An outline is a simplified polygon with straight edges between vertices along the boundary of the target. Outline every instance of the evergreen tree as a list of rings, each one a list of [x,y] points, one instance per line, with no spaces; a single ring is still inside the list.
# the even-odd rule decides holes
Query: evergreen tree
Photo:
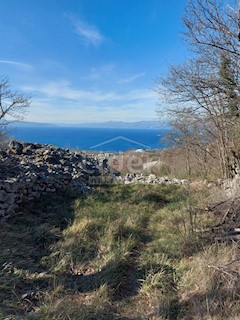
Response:
[[[226,53],[225,53],[221,55],[221,62],[219,76],[220,74],[220,86],[221,94],[222,92],[225,96],[224,100],[226,101],[226,105],[227,113],[228,113],[232,116],[240,117],[239,108],[239,100],[237,92],[238,92],[238,88],[237,77],[232,66],[231,60],[227,55]]]

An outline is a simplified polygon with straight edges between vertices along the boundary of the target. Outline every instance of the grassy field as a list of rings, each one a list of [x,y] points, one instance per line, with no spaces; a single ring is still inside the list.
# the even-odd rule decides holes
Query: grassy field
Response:
[[[190,194],[189,190],[175,186],[137,185],[113,185],[98,188],[93,194],[85,198],[79,198],[74,195],[64,194],[49,196],[37,201],[9,220],[1,224],[0,243],[0,261],[1,265],[0,294],[1,304],[0,319],[85,320],[133,320],[164,319],[175,320],[226,319],[230,320],[239,319],[240,310],[239,297],[239,266],[231,262],[237,260],[239,252],[236,244],[226,244],[213,242],[211,234],[202,235],[194,231],[212,220],[198,206],[207,195],[205,191],[200,194]],[[220,267],[231,263],[231,271]]]

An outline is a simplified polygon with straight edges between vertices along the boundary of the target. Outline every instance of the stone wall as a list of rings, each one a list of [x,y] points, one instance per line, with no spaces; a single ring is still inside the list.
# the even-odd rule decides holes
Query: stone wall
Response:
[[[120,176],[115,178],[116,181],[123,184],[155,184],[174,185],[179,185],[177,186],[185,185],[189,184],[189,181],[185,179],[178,179],[174,178],[172,179],[167,176],[161,177],[159,177],[154,174],[147,175],[142,173],[135,174],[133,173],[129,173],[124,176]]]
[[[95,176],[99,176],[103,174],[107,174],[109,170],[106,160],[92,157],[85,155],[80,151],[74,152],[49,145],[21,143],[12,140],[6,150],[0,150],[0,217],[7,217],[16,211],[22,203],[31,201],[47,193],[65,189],[75,191],[79,193],[85,193],[89,191],[89,178]]]

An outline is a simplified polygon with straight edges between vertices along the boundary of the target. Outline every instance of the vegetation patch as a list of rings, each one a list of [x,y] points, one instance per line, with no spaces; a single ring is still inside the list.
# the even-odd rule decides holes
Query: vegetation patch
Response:
[[[237,247],[225,244],[217,244],[195,231],[200,222],[209,221],[204,213],[197,207],[200,195],[190,194],[187,189],[174,186],[152,185],[114,185],[100,187],[91,195],[81,199],[74,195],[56,194],[37,201],[3,223],[0,237],[1,255],[1,278],[0,282],[2,319],[54,319],[58,320],[73,319],[120,319],[125,320],[170,319],[227,319],[230,314],[236,314],[239,310],[239,288],[236,276],[239,272],[237,262],[231,264],[231,271],[223,268],[237,258]]]

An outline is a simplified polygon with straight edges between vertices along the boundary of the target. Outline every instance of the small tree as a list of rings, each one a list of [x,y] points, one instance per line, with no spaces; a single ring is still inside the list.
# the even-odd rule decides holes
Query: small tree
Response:
[[[7,124],[6,119],[7,118],[11,119],[22,120],[24,114],[26,110],[30,105],[30,97],[21,93],[17,91],[12,90],[9,82],[8,78],[4,77],[1,77],[0,80],[0,127],[3,131],[3,127]]]

